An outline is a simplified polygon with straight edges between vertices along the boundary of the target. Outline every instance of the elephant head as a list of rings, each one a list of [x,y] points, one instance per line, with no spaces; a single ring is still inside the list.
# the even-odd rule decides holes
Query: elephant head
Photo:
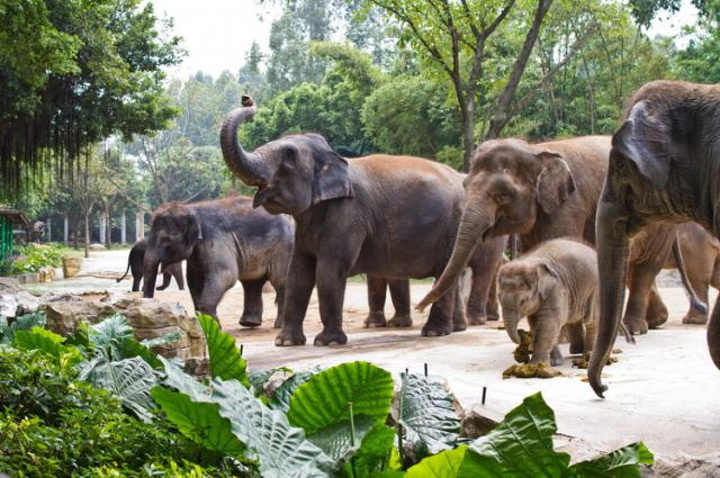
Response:
[[[154,213],[143,262],[143,297],[151,299],[154,295],[156,278],[160,263],[170,264],[187,259],[192,253],[196,245],[204,239],[202,226],[199,217],[186,205],[178,203],[168,203],[163,205]]]
[[[522,260],[509,262],[501,267],[498,272],[498,297],[502,307],[503,321],[507,334],[514,343],[520,344],[521,340],[517,328],[519,321],[524,317],[533,314],[547,298],[556,284],[557,275],[552,267],[544,263],[527,262]]]
[[[720,88],[686,83],[661,81],[648,84],[635,94],[624,123],[613,136],[608,170],[596,217],[596,238],[600,285],[600,314],[596,341],[588,368],[588,379],[595,393],[601,397],[607,388],[601,381],[601,372],[609,356],[621,324],[629,251],[629,240],[646,225],[653,222],[677,223],[686,220],[695,220],[707,229],[717,231],[718,183],[720,179],[715,171],[720,143],[717,138],[720,131],[720,118],[716,113],[720,107]],[[720,369],[720,328],[714,311],[708,329],[708,343],[712,360]]]
[[[474,152],[469,173],[464,182],[466,201],[452,255],[442,275],[431,291],[416,307],[422,308],[439,299],[452,285],[465,267],[479,243],[492,236],[527,233],[533,228],[539,214],[553,214],[576,189],[575,181],[567,162],[560,153],[531,145],[519,139],[505,139],[486,141]]]
[[[237,137],[238,126],[244,121],[251,119],[255,112],[253,100],[248,96],[243,96],[242,107],[231,111],[226,117],[222,127],[220,141],[225,161],[234,174],[248,185],[259,186],[252,207],[262,206],[272,214],[284,213],[297,216],[314,205],[326,200],[353,196],[352,184],[349,176],[347,162],[336,153],[322,136],[315,134],[290,135],[263,145],[252,152],[246,152],[239,144]]]

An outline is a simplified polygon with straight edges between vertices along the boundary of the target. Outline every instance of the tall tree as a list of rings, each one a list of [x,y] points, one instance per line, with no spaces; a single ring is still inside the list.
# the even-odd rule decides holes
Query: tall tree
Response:
[[[76,2],[52,0],[0,0],[0,109],[0,195],[13,195],[23,186],[21,174],[53,163],[62,165],[80,156],[85,147],[117,132],[127,136],[161,129],[176,113],[163,94],[161,67],[177,63],[180,59],[179,38],[169,35],[170,23],[157,21],[151,3],[140,0],[99,0],[91,2]]]

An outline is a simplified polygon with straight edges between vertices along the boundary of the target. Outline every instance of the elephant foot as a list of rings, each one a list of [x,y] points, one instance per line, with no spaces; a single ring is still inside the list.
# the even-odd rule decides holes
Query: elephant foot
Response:
[[[338,330],[328,331],[324,330],[316,336],[314,340],[314,345],[317,346],[340,345],[345,345],[347,342],[347,336],[342,330]]]
[[[283,328],[276,337],[275,342],[275,346],[294,346],[303,345],[306,343],[306,339],[304,335],[301,330],[294,331]]]
[[[421,332],[422,336],[430,337],[437,336],[441,336],[448,335],[452,332],[453,326],[450,324],[441,324],[427,322]]]
[[[577,344],[573,344],[571,341],[569,349],[570,354],[579,354],[584,352],[585,348],[584,343]]]
[[[631,335],[642,335],[647,334],[648,330],[648,326],[647,322],[643,319],[632,319],[628,320],[622,320]]]
[[[688,324],[703,325],[707,323],[708,317],[703,315],[699,315],[695,313],[690,312],[683,317],[682,322],[684,324]]]
[[[390,327],[394,327],[399,328],[406,327],[410,327],[414,324],[410,316],[398,315],[397,314],[391,318],[386,324]]]
[[[168,287],[166,286],[161,285],[161,286],[156,287],[157,292],[158,291],[162,291],[166,289]]]
[[[364,328],[377,327],[386,327],[387,323],[385,316],[382,312],[370,312],[364,321]]]
[[[262,317],[256,316],[243,315],[239,320],[239,324],[244,327],[257,327],[261,326],[262,322]]]
[[[474,313],[468,312],[466,316],[468,321],[469,325],[484,325],[488,319],[487,315],[478,313]]]
[[[669,316],[665,315],[664,316],[648,316],[646,319],[647,324],[649,329],[657,329],[667,322]]]
[[[279,317],[275,320],[274,324],[274,328],[276,329],[280,329],[283,327],[284,323],[283,319]]]
[[[563,364],[564,360],[562,354],[557,346],[551,351],[550,358],[550,364],[553,366],[559,366]]]

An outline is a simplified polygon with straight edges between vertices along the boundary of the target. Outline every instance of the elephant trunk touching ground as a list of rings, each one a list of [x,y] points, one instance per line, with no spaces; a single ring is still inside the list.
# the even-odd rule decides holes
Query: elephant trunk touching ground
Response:
[[[254,152],[245,152],[236,137],[238,127],[242,122],[250,120],[254,117],[256,110],[254,103],[251,97],[243,95],[242,100],[243,107],[234,109],[226,117],[221,128],[220,140],[222,152],[228,166],[235,175],[245,183],[252,186],[265,186],[269,180],[270,174],[260,155]]]
[[[416,309],[421,310],[442,297],[450,288],[454,286],[470,260],[479,243],[486,239],[484,232],[492,226],[493,216],[487,212],[487,208],[480,206],[476,207],[468,202],[468,206],[463,211],[452,254],[441,276],[434,285],[432,289],[421,302],[417,304]]]
[[[510,309],[503,307],[503,323],[506,331],[510,339],[516,344],[520,344],[521,340],[520,336],[518,332],[518,325],[522,317],[521,312],[517,309]]]

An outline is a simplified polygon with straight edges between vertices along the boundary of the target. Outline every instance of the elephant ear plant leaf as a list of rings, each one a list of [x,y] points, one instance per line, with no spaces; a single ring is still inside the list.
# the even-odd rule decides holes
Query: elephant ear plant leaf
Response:
[[[34,327],[45,328],[46,324],[46,316],[44,312],[39,311],[37,312],[17,317],[11,324],[8,319],[8,318],[0,316],[0,344],[8,344],[12,343],[16,332],[21,330],[28,331]]]
[[[273,409],[282,411],[287,413],[289,409],[291,399],[294,393],[299,387],[305,383],[320,370],[315,368],[315,370],[296,372],[281,384],[272,394],[268,406]]]
[[[307,434],[310,441],[316,444],[335,460],[340,461],[345,459],[360,447],[364,436],[378,423],[384,422],[389,412],[393,396],[393,381],[390,373],[367,362],[359,361],[337,365],[314,375],[297,389],[290,400],[290,407],[287,413],[290,424],[303,428]]]
[[[460,420],[454,408],[454,397],[443,385],[424,376],[406,373],[402,375],[402,386],[399,399],[400,404],[398,418],[405,431],[404,440],[413,447],[415,455],[419,458],[453,448],[458,438],[460,430]]]
[[[652,465],[654,461],[654,456],[642,442],[636,442],[607,454],[599,456],[594,459],[577,463],[570,468],[568,475],[572,477],[593,478],[600,478],[610,476],[614,478],[639,478],[642,476],[638,465]]]
[[[203,314],[199,314],[197,318],[204,332],[206,339],[210,361],[212,377],[224,380],[235,379],[239,381],[246,387],[250,388],[250,383],[247,376],[247,363],[242,357],[233,337],[229,334],[222,332],[219,325],[215,319],[208,315]]]
[[[50,331],[39,327],[33,327],[29,330],[17,330],[14,334],[13,345],[20,350],[37,350],[53,357],[58,365],[62,368],[69,368],[83,361],[83,356],[77,348],[70,346],[65,346],[63,343],[65,339],[61,336]]]

